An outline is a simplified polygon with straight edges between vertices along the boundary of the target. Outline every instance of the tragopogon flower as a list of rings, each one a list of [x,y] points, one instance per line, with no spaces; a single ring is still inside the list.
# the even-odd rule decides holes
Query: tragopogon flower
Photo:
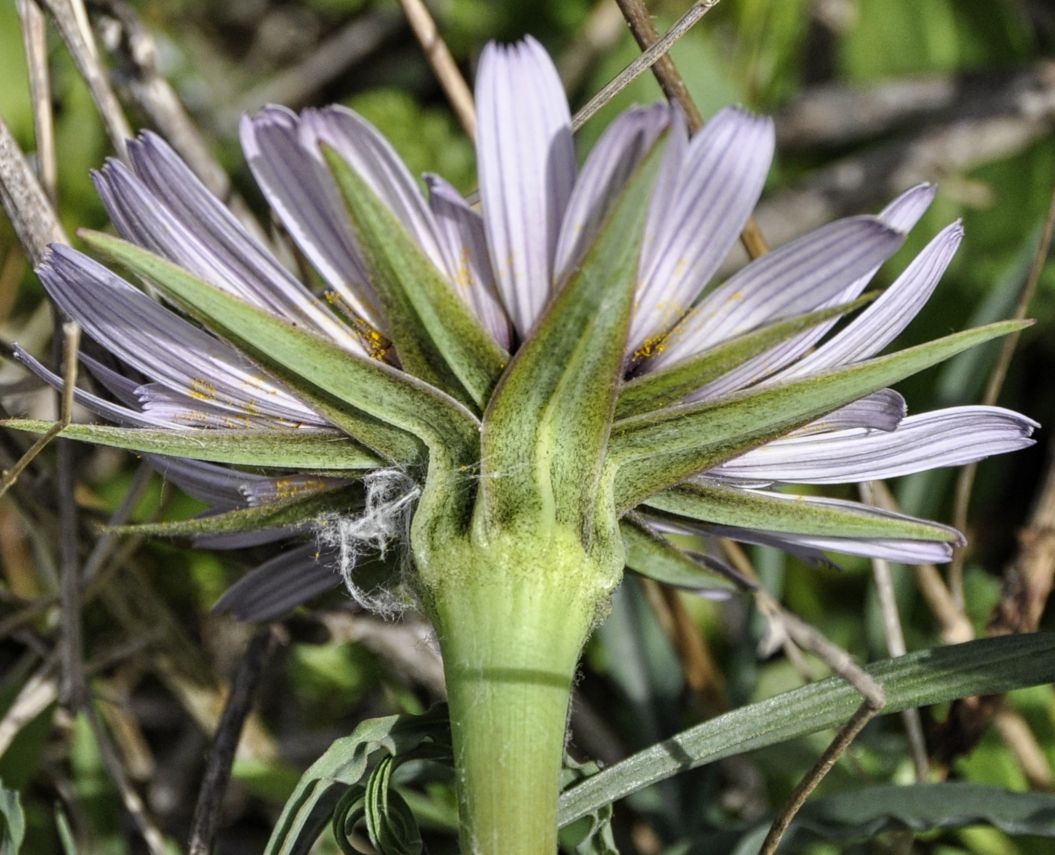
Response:
[[[827,550],[916,562],[946,561],[961,535],[950,529],[851,502],[781,492],[782,484],[847,484],[959,464],[1030,445],[1031,419],[997,407],[960,407],[906,417],[902,396],[883,386],[860,396],[845,394],[794,412],[751,436],[724,435],[730,401],[776,408],[807,381],[836,386],[893,340],[926,301],[962,239],[958,222],[941,231],[889,287],[832,336],[831,329],[858,301],[877,269],[898,249],[935,194],[929,184],[911,188],[878,215],[847,218],[810,233],[749,264],[723,283],[711,284],[761,193],[773,151],[772,123],[736,108],[724,109],[690,140],[679,111],[665,106],[631,109],[613,123],[578,170],[568,108],[552,62],[530,38],[514,46],[486,48],[477,80],[479,211],[439,176],[426,175],[427,197],[384,138],[360,116],[340,106],[296,113],[272,106],[243,121],[240,137],[250,166],[274,213],[328,287],[321,296],[294,275],[207,190],[160,137],[148,132],[129,145],[131,168],[112,160],[94,178],[118,233],[208,284],[341,349],[352,359],[371,359],[437,387],[479,418],[506,362],[531,338],[545,311],[588,255],[630,179],[648,158],[660,157],[647,205],[612,439],[640,451],[626,455],[630,477],[617,504],[648,537],[668,528],[779,546],[814,559]],[[284,431],[303,442],[304,458],[288,451],[288,463],[319,474],[258,475],[214,463],[152,457],[168,477],[221,512],[257,508],[259,532],[203,524],[197,532],[213,546],[241,546],[317,530],[320,508],[358,507],[371,498],[348,488],[365,472],[409,464],[335,416],[332,398],[299,391],[296,366],[276,369],[218,329],[208,310],[198,313],[206,328],[185,320],[86,255],[57,245],[38,272],[50,295],[117,363],[83,362],[112,399],[79,392],[80,401],[109,420],[144,431],[140,444],[132,433],[94,431],[95,440],[194,457],[193,443],[147,442],[153,428],[209,437],[202,460],[282,465],[282,454],[222,451],[219,437],[247,446],[252,431],[271,440]],[[332,538],[321,554],[311,542],[263,565],[222,603],[245,618],[270,618],[340,582],[334,570],[350,542],[383,549],[392,529],[363,524],[355,534]],[[371,218],[387,215],[409,234],[445,294],[421,299],[398,292],[386,278],[400,278],[378,249]],[[690,408],[705,418],[711,408],[713,459],[690,453],[693,439],[672,429]],[[479,354],[493,377],[466,376],[443,359],[460,345]],[[379,199],[384,211],[350,210],[349,174]],[[651,462],[680,455],[689,460],[673,484],[668,465],[653,479]],[[352,436],[345,459],[318,451],[340,431]],[[925,354],[888,372],[891,381],[937,359]],[[148,264],[122,258],[149,282],[163,277]],[[54,384],[59,380],[21,350],[25,364]],[[348,174],[337,177],[323,150],[346,164]],[[375,523],[393,514],[375,498]],[[266,515],[268,506],[297,509],[298,513]]]

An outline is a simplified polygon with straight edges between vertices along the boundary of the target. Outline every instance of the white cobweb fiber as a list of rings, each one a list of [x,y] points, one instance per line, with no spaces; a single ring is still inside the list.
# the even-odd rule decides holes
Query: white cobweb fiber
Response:
[[[405,604],[396,593],[389,591],[366,591],[355,582],[354,571],[367,555],[384,558],[390,548],[402,548],[407,545],[413,506],[421,492],[418,484],[404,472],[398,469],[375,470],[364,477],[365,503],[360,514],[331,514],[320,517],[316,522],[316,536],[320,547],[334,548],[338,555],[340,576],[352,599],[364,608],[393,618],[405,609]]]

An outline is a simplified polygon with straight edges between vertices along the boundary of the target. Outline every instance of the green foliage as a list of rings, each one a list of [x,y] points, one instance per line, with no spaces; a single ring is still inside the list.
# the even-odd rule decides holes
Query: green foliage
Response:
[[[0,784],[0,851],[14,855],[19,852],[25,835],[25,818],[19,795],[17,791],[7,789]]]
[[[430,715],[415,717],[392,716],[363,722],[350,736],[339,739],[305,773],[292,796],[287,802],[266,850],[267,855],[291,855],[308,852],[326,825],[330,822],[343,852],[354,852],[347,836],[362,822],[371,843],[386,853],[420,852],[420,839],[416,822],[400,793],[392,788],[394,767],[412,761],[429,761],[428,767],[417,767],[418,776],[436,776],[438,764],[451,763],[449,733],[444,708],[438,707]]]
[[[570,822],[602,804],[699,765],[845,723],[862,701],[855,689],[840,678],[833,677],[733,711],[696,726],[607,769],[562,795],[561,822]],[[867,669],[887,693],[883,714],[895,713],[909,707],[932,704],[970,695],[997,693],[1055,681],[1055,633],[993,638],[926,650],[872,664]]]
[[[981,0],[934,0],[921,4],[913,0],[864,0],[853,7],[854,20],[849,23],[842,45],[842,59],[847,75],[853,79],[869,80],[901,74],[957,70],[1020,59],[1029,48],[1030,36],[1021,12],[1012,3]]]

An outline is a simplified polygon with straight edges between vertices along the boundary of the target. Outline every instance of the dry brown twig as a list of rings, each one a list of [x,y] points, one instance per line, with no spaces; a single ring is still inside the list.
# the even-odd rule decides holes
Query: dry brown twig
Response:
[[[214,736],[213,744],[207,755],[206,767],[192,820],[188,848],[189,855],[207,855],[212,849],[220,817],[220,809],[243,728],[252,707],[254,696],[265,671],[275,639],[273,631],[265,625],[253,636],[240,663]]]
[[[1049,255],[1055,230],[1055,187],[1052,195],[1042,233],[1023,288],[1019,296],[1013,317],[1016,321],[1024,319],[1027,315]],[[1009,334],[1003,341],[999,355],[988,380],[982,403],[988,406],[996,404],[1021,336],[1020,330]],[[969,505],[978,466],[976,462],[961,468],[956,484],[953,520],[953,525],[961,531],[967,531]],[[963,579],[966,550],[962,549],[954,556],[949,572],[949,583],[952,595],[958,603],[963,603]],[[1050,580],[1046,587],[1050,593]]]
[[[22,25],[23,41],[28,71],[36,147],[37,174],[46,197],[54,204],[57,197],[57,171],[53,114],[51,106],[50,77],[48,65],[45,21],[43,13],[35,0],[18,0],[17,6]]]
[[[693,4],[661,39],[653,28],[654,41],[647,45],[642,45],[642,53],[589,100],[573,117],[572,126],[575,131],[580,128],[635,79],[650,68],[657,68],[662,64],[675,68],[668,54],[673,45],[690,30],[699,20],[717,4],[719,0],[702,0]],[[702,118],[686,91],[686,103],[691,104],[691,109],[680,103],[687,113],[691,110],[696,117],[695,125],[690,120],[690,125],[695,132],[702,124]]]
[[[453,57],[423,0],[399,0],[404,14],[437,78],[441,85],[453,111],[470,139],[476,139],[476,122],[473,96]]]
[[[351,67],[369,56],[402,26],[401,15],[384,11],[357,17],[320,44],[302,61],[260,84],[242,95],[234,107],[222,116],[224,127],[234,126],[243,113],[255,111],[266,103],[277,103],[296,108],[308,102],[314,94],[337,78]]]
[[[654,74],[668,100],[677,103],[685,113],[690,130],[694,132],[700,129],[704,123],[703,117],[691,96],[671,57],[665,54],[658,58],[652,68]],[[616,0],[635,38],[642,50],[647,50],[659,40],[659,35],[643,0]],[[751,258],[757,258],[767,252],[767,245],[758,226],[752,216],[745,224],[741,237],[741,242]],[[715,3],[695,3],[710,7]]]
[[[126,142],[132,135],[129,123],[109,81],[108,75],[100,60],[81,0],[40,0],[50,15],[79,72],[89,89],[115,153],[123,160],[127,161]]]

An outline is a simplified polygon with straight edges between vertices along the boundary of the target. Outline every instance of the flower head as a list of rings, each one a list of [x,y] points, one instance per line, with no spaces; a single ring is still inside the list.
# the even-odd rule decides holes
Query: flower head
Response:
[[[754,261],[724,281],[715,278],[762,192],[774,147],[773,123],[737,108],[724,109],[691,138],[679,110],[662,105],[628,110],[613,123],[578,169],[567,103],[551,59],[534,40],[485,49],[477,79],[479,207],[438,176],[425,176],[426,195],[387,141],[366,121],[343,106],[294,112],[273,106],[243,120],[240,137],[250,167],[276,217],[327,287],[322,294],[290,273],[267,246],[209,193],[164,141],[148,131],[129,144],[130,167],[110,161],[94,180],[121,237],[171,264],[98,237],[94,242],[195,316],[190,322],[81,252],[57,245],[38,272],[50,295],[116,362],[83,361],[109,398],[79,392],[81,403],[132,431],[96,430],[87,437],[171,456],[151,458],[167,477],[209,502],[217,513],[189,531],[217,547],[300,537],[338,510],[361,522],[380,498],[358,485],[363,474],[400,466],[425,504],[439,495],[424,484],[446,456],[469,508],[480,503],[471,471],[479,470],[493,519],[509,519],[498,484],[519,467],[536,467],[538,491],[508,492],[512,503],[552,502],[556,519],[589,530],[593,513],[620,519],[630,565],[645,572],[650,549],[674,550],[661,531],[686,531],[778,546],[817,561],[826,550],[913,562],[945,562],[962,537],[952,529],[847,501],[786,493],[783,485],[854,483],[960,464],[1028,446],[1034,422],[996,407],[959,407],[906,417],[904,400],[886,385],[1007,328],[982,329],[889,357],[875,357],[902,331],[929,297],[963,237],[958,222],[941,231],[882,294],[861,297],[878,268],[894,254],[935,195],[929,184],[911,188],[879,214],[835,221]],[[245,618],[267,619],[336,584],[345,540],[330,537],[321,553],[311,542],[263,565],[229,593],[222,603]],[[597,461],[559,466],[562,432],[596,435]],[[288,470],[268,477],[228,467],[255,464]],[[531,349],[560,351],[566,365],[547,366]],[[545,393],[531,391],[531,374],[549,372]],[[59,380],[20,350],[27,365],[54,384]],[[384,549],[374,529],[350,536]],[[569,413],[580,404],[598,417],[576,422]],[[626,307],[616,280],[626,269]],[[517,425],[518,414],[550,428]]]

